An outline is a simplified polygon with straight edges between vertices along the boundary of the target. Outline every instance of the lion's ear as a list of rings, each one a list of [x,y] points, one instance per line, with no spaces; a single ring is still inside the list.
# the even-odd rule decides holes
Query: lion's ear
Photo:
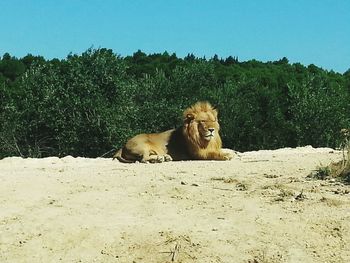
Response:
[[[185,122],[189,123],[190,122],[193,120],[194,120],[195,116],[192,114],[187,114],[185,120]]]
[[[215,117],[217,118],[218,114],[218,111],[217,106],[213,106],[212,109],[212,111]]]

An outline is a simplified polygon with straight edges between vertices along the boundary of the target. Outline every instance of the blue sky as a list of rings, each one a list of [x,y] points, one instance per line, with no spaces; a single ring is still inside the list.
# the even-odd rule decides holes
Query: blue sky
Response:
[[[328,70],[332,70],[342,73],[350,68],[350,0],[344,0],[58,0],[2,0],[0,4],[0,56],[7,52],[14,56],[22,57],[29,53],[43,56],[48,59],[55,58],[65,58],[70,52],[80,54],[91,46],[110,48],[115,52],[123,56],[130,55],[140,49],[146,53],[173,52],[182,57],[190,53],[209,58],[216,54],[220,57],[237,56],[242,61],[253,59],[264,61],[275,61],[285,56],[292,62],[299,62],[305,65],[314,64]]]

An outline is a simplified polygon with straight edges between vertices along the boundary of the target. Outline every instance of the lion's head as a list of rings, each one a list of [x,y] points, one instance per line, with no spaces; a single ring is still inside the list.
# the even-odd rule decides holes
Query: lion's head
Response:
[[[183,132],[188,141],[192,144],[192,147],[204,149],[207,148],[213,150],[220,149],[222,145],[221,140],[219,132],[220,127],[218,121],[218,111],[207,102],[198,102],[184,111],[184,128]]]

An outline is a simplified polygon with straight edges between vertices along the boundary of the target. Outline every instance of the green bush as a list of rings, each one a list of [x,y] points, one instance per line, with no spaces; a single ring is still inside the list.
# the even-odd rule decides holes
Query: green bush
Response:
[[[325,74],[319,74],[317,75],[310,75],[300,83],[289,85],[291,121],[290,122],[294,130],[298,145],[309,144],[316,146],[329,146],[334,147],[339,146],[340,140],[338,135],[340,130],[345,127],[349,127],[350,118],[349,109],[349,95],[344,86],[338,83],[330,81]]]
[[[41,57],[27,56],[20,60],[11,57],[7,54],[0,62],[0,157],[17,155],[27,157],[63,156],[67,155],[95,157],[100,156],[114,148],[119,148],[133,135],[145,132],[157,132],[181,126],[183,109],[200,100],[207,100],[218,107],[224,146],[241,151],[285,147],[292,147],[310,144],[314,146],[337,146],[339,129],[350,126],[349,86],[349,73],[343,75],[325,71],[314,66],[305,67],[299,64],[289,64],[287,59],[265,63],[256,61],[240,62],[236,59],[199,59],[190,54],[183,60],[167,53],[148,55],[140,51],[135,53],[133,57],[123,58],[106,49],[90,49],[80,55],[69,55],[66,59],[46,61]]]

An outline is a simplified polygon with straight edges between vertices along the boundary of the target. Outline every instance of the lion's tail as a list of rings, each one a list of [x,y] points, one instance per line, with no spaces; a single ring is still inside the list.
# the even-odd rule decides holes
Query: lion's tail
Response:
[[[121,162],[126,163],[132,163],[135,161],[125,159],[122,155],[123,148],[119,150],[114,154],[113,158],[114,159],[112,160],[117,159]]]

